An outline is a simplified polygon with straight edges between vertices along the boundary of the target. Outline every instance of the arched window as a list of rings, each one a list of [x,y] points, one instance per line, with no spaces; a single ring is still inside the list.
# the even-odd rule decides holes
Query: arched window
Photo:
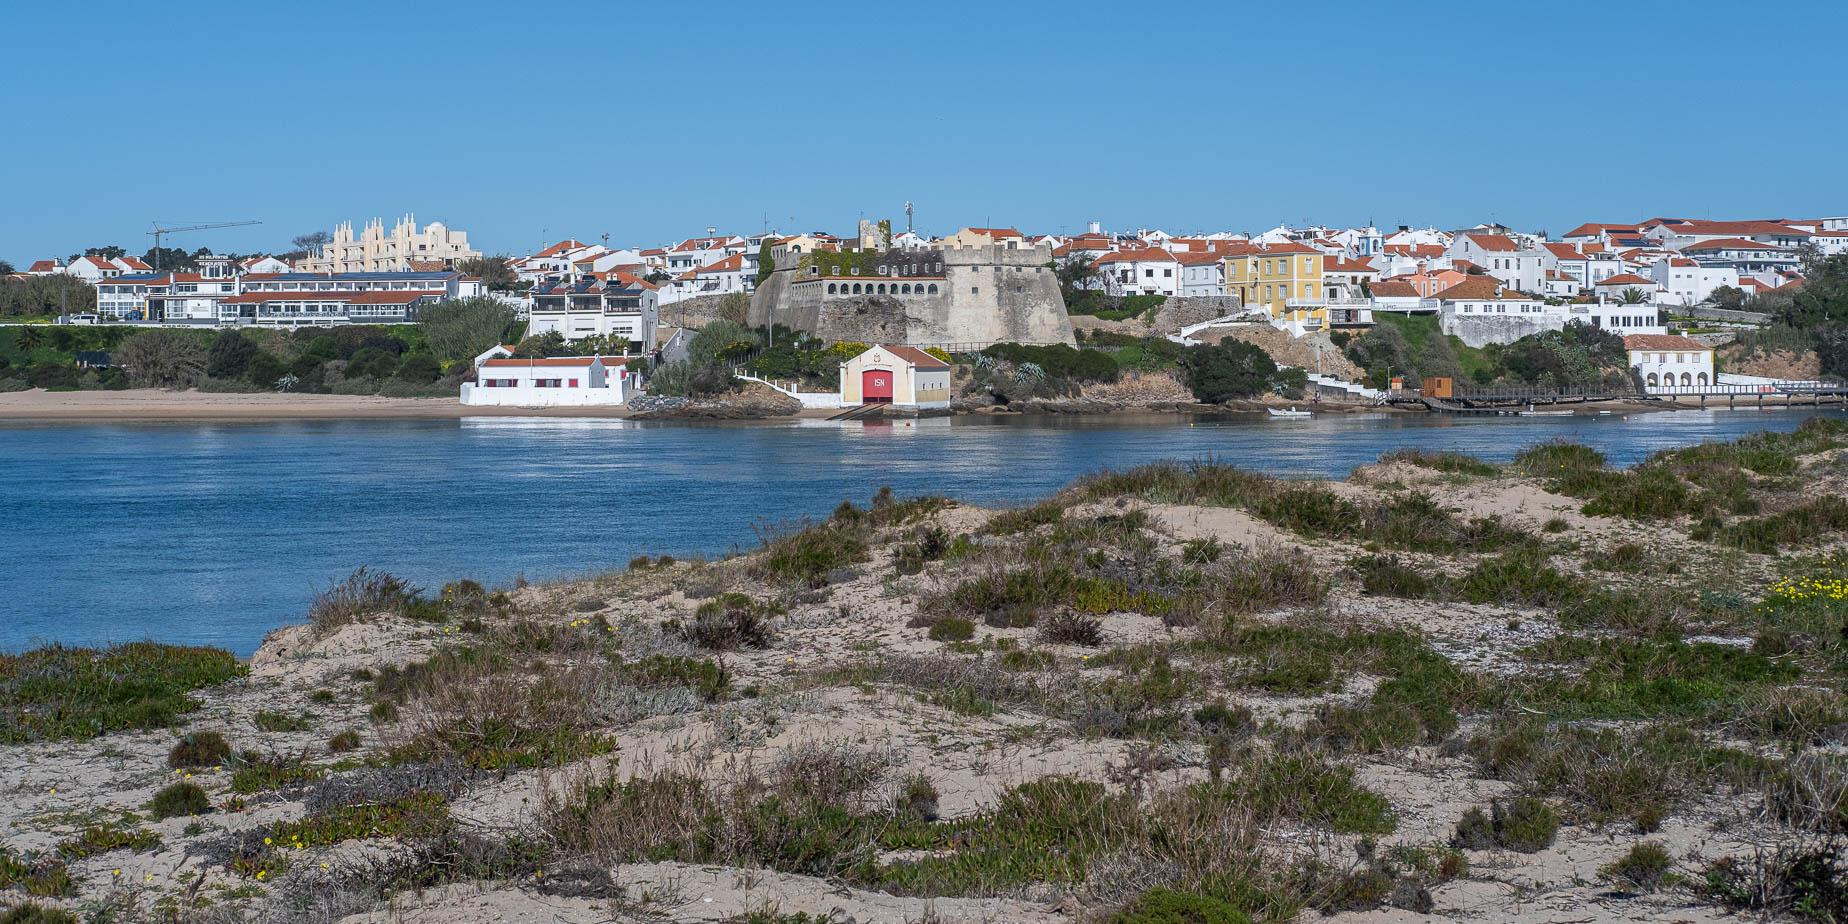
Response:
[[[1658,376],[1654,373],[1650,373],[1647,378],[1646,383],[1648,387],[1658,387]]]
[[[938,294],[938,286],[935,284],[930,284],[928,287],[928,294]]]
[[[1697,375],[1697,384],[1703,387],[1708,385],[1708,375],[1704,372],[1702,372]]]
[[[1681,375],[1681,379],[1680,384],[1684,387],[1692,387],[1692,379],[1690,374],[1684,372]]]
[[[861,285],[856,282],[853,286],[853,290],[852,294],[861,294]]]
[[[828,286],[828,294],[837,294],[837,284],[831,282]]]
[[[911,294],[911,284],[904,284],[901,286],[902,294]]]

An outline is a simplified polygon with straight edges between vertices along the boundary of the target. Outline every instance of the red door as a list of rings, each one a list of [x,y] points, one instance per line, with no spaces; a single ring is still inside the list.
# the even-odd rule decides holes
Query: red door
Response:
[[[863,403],[892,403],[894,395],[893,372],[886,370],[870,369],[863,372]]]

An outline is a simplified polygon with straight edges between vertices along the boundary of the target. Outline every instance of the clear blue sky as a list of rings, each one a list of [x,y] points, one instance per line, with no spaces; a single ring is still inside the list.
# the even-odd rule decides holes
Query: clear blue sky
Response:
[[[19,263],[115,242],[142,253],[150,220],[262,219],[263,226],[174,236],[172,245],[241,251],[282,250],[294,234],[407,211],[463,229],[486,252],[529,253],[545,235],[656,246],[706,228],[851,231],[860,216],[902,218],[907,198],[927,232],[994,223],[1034,232],[1078,231],[1092,218],[1113,229],[1262,230],[1281,221],[1461,226],[1489,219],[1557,234],[1582,220],[1633,221],[1663,213],[1693,217],[1807,217],[1848,213],[1847,73],[1837,61],[1848,12],[1841,3],[1365,4],[728,4],[405,4],[386,2],[291,5],[91,3],[80,12],[42,1],[13,4],[0,18],[0,82],[11,109],[0,143],[0,257]]]

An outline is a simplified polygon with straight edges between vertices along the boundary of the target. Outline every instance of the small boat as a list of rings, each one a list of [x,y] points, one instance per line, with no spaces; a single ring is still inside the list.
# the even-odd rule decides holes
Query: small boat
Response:
[[[1312,412],[1305,410],[1298,410],[1292,406],[1289,410],[1285,410],[1271,409],[1267,407],[1267,412],[1272,419],[1304,419],[1313,417]]]

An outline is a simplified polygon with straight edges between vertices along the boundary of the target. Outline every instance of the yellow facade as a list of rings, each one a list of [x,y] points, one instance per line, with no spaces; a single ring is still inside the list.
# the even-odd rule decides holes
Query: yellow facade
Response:
[[[1225,275],[1228,294],[1238,296],[1244,306],[1264,306],[1273,318],[1300,321],[1317,320],[1326,325],[1327,307],[1307,305],[1289,306],[1289,300],[1318,301],[1326,298],[1323,284],[1324,254],[1300,246],[1283,245],[1225,258]]]

